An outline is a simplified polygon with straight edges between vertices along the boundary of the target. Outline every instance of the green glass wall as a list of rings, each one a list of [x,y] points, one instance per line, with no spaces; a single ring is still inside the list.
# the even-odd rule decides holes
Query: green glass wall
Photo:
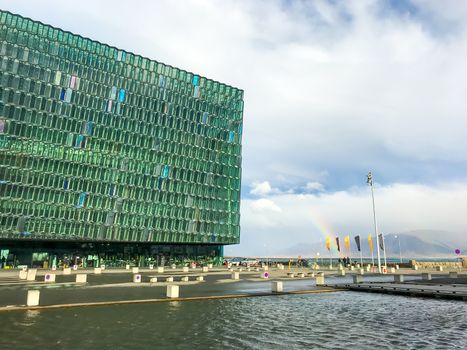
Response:
[[[233,87],[7,12],[0,12],[0,239],[100,241],[232,244],[239,242],[242,116],[243,112],[243,91]]]

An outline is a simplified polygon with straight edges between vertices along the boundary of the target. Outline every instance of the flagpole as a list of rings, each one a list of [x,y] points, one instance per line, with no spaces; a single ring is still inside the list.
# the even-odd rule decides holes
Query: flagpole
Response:
[[[372,267],[374,267],[374,254],[373,249],[371,249],[372,263]]]
[[[363,263],[362,252],[360,249],[360,256],[361,264],[361,268],[363,268]]]
[[[370,186],[372,198],[373,210],[374,223],[374,227],[376,238],[377,253],[378,263],[378,270],[380,274],[381,272],[381,260],[379,248],[379,241],[377,225],[377,221],[375,207],[374,193],[373,186],[373,179],[371,171],[370,171],[367,176],[367,182]]]
[[[385,235],[381,234],[382,241],[384,249],[383,251],[384,257],[384,265],[387,270],[386,252],[386,247],[384,241],[384,236]]]

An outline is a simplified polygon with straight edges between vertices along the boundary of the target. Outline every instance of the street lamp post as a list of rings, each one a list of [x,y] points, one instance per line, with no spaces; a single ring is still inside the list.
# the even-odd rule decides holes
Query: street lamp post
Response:
[[[376,239],[377,252],[378,264],[378,270],[380,274],[381,272],[381,260],[379,246],[379,239],[378,234],[377,221],[375,207],[374,193],[373,186],[373,177],[371,171],[370,171],[367,176],[367,182],[370,187],[371,191],[373,208],[374,226],[375,233]]]
[[[400,237],[401,236],[395,235],[395,238],[398,239],[399,250],[400,260],[400,264],[402,264],[401,248]]]

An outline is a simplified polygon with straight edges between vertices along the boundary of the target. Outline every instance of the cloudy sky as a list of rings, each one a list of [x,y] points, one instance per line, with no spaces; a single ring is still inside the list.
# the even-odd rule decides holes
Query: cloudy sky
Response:
[[[229,84],[245,89],[242,204],[242,244],[225,248],[228,255],[279,255],[288,247],[322,241],[326,235],[365,234],[372,231],[372,214],[370,193],[365,181],[368,169],[374,172],[377,213],[381,231],[388,233],[416,231],[425,239],[439,238],[467,246],[467,87],[467,2],[456,0],[436,0],[274,1],[193,0],[177,1],[104,0],[59,2],[53,1],[0,1],[0,7]],[[446,231],[442,237],[435,237],[424,229]]]

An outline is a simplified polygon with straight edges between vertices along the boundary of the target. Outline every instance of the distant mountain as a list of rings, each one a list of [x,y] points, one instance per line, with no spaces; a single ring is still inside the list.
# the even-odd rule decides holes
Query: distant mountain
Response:
[[[467,246],[458,246],[451,242],[443,242],[443,231],[430,231],[429,239],[423,239],[418,236],[425,231],[416,231],[417,236],[409,233],[393,234],[385,234],[384,237],[386,253],[388,257],[399,257],[399,241],[402,257],[409,258],[432,257],[455,257],[454,250],[458,248],[465,254],[467,251]],[[277,252],[276,256],[293,257],[298,256],[311,257],[315,257],[317,253],[324,257],[329,256],[324,242],[317,242],[313,243],[299,243]],[[340,236],[340,241],[341,251],[343,255],[357,256],[360,254],[357,249],[354,236],[350,236],[350,241],[351,251],[349,252],[345,249],[344,242],[344,236]],[[367,235],[361,237],[362,254],[367,257],[371,255],[367,238]],[[373,236],[373,248],[376,257],[376,240]],[[335,241],[332,241],[333,250],[335,250]],[[432,239],[436,232],[437,239]]]

